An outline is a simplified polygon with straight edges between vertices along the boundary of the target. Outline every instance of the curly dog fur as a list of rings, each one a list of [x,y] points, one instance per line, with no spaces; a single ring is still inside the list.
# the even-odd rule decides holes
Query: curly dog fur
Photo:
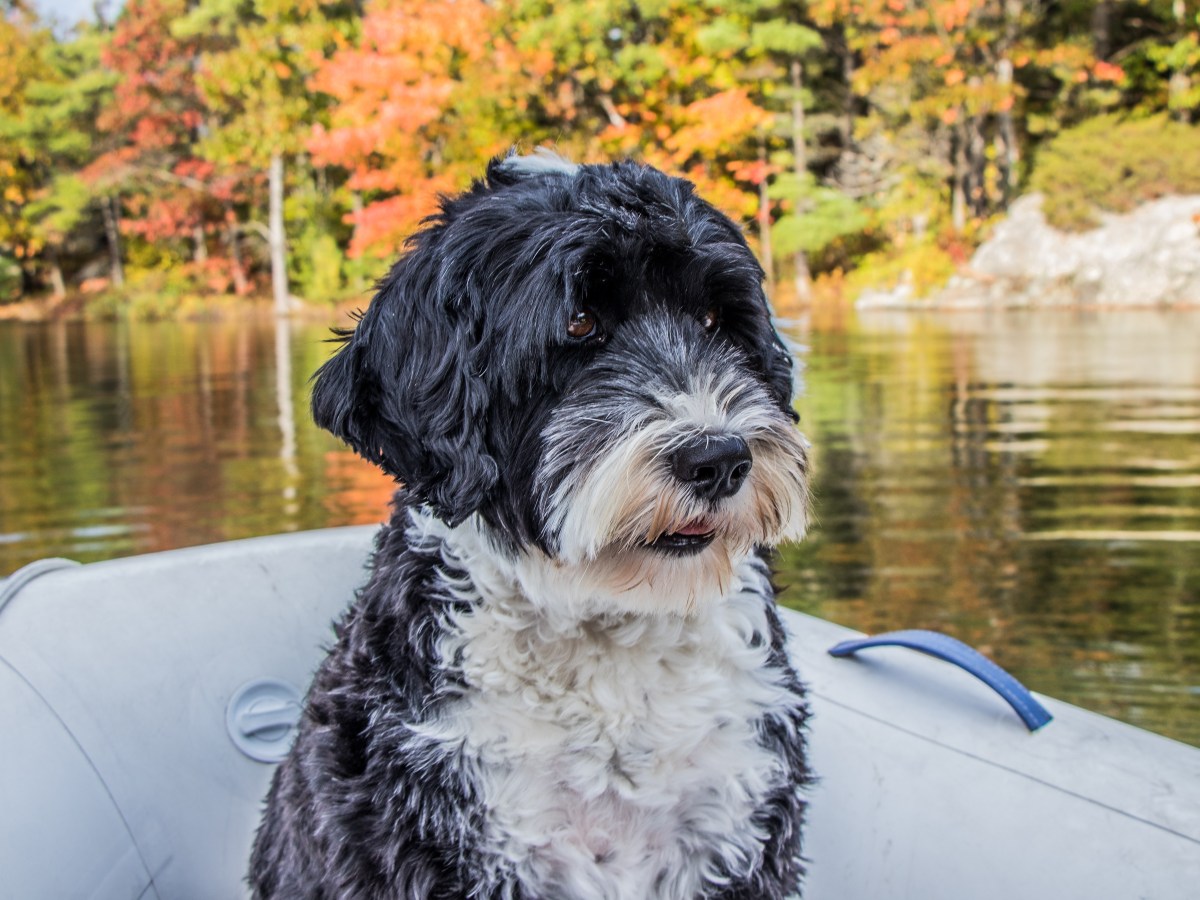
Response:
[[[377,542],[369,581],[336,628],[336,642],[313,680],[294,749],[275,775],[252,856],[250,879],[256,898],[381,898],[503,900],[781,900],[799,887],[806,784],[804,690],[789,662],[767,563],[769,547],[804,535],[808,514],[806,445],[792,413],[792,361],[771,323],[759,267],[738,228],[680,180],[636,163],[579,166],[544,154],[494,160],[482,180],[443,207],[413,239],[342,346],[314,377],[314,418],[404,484]]]

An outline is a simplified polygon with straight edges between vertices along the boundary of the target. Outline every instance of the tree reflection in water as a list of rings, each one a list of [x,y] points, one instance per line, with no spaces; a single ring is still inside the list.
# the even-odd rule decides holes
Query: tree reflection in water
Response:
[[[940,314],[877,313],[799,322],[794,334],[807,347],[802,426],[815,445],[816,525],[809,540],[780,555],[784,602],[865,631],[922,626],[947,631],[983,649],[1036,689],[1200,745],[1200,353],[1200,312],[1040,312]],[[39,557],[61,555],[85,561],[272,532],[383,520],[392,483],[309,422],[307,378],[331,352],[326,324],[265,318],[253,322],[0,324],[0,574]]]

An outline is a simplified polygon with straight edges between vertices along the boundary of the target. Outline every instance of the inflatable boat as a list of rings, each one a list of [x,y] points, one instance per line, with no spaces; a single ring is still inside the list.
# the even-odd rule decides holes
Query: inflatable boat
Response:
[[[205,900],[246,896],[243,872],[273,765],[286,751],[304,687],[332,636],[330,624],[364,579],[373,528],[344,528],[246,540],[85,565],[52,559],[33,564],[0,582],[0,897],[23,900],[83,898]],[[820,782],[811,793],[805,900],[1079,900],[1200,898],[1200,750],[1047,698],[1031,696],[999,670],[960,646],[925,633],[904,633],[874,641],[819,619],[786,612],[794,662],[812,690],[811,754]]]

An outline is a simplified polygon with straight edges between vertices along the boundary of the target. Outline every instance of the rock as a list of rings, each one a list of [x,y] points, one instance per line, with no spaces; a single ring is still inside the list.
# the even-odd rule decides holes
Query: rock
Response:
[[[1101,227],[1077,235],[1060,231],[1045,223],[1041,194],[1029,194],[1013,203],[1006,218],[997,225],[991,237],[977,250],[968,267],[928,302],[933,305],[964,306],[985,305],[1068,305],[1147,306],[1200,303],[1200,196],[1174,196],[1152,201],[1125,215],[1104,214]]]
[[[861,293],[854,302],[858,308],[873,308],[906,307],[912,305],[914,300],[914,291],[911,279],[906,272],[897,285],[890,289],[868,288]]]

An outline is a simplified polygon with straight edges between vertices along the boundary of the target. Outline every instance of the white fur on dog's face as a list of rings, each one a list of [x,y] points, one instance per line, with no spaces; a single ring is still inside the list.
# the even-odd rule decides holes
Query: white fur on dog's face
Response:
[[[545,452],[538,483],[546,488],[545,527],[554,537],[554,559],[528,568],[539,583],[530,596],[569,596],[580,614],[612,611],[686,614],[727,594],[733,569],[757,547],[803,538],[808,522],[807,453],[804,438],[731,349],[702,346],[689,353],[679,350],[680,334],[670,323],[657,322],[650,333],[661,343],[663,369],[677,373],[641,381],[644,371],[628,377],[628,392],[618,386],[593,401],[587,388],[557,409],[544,433]],[[752,456],[752,469],[738,493],[712,504],[673,476],[670,455],[687,441],[701,435],[728,435],[743,438]],[[662,535],[676,532],[701,519],[716,533],[711,545],[693,556],[668,555],[647,546]]]

